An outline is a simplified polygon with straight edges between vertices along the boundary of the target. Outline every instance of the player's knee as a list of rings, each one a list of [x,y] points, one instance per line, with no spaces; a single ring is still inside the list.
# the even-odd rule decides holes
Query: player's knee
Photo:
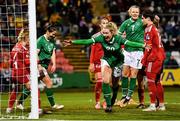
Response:
[[[104,78],[102,78],[104,83],[110,83],[110,76],[111,75],[107,74],[102,77]]]
[[[123,77],[129,77],[129,72],[125,71],[123,71],[122,74]]]
[[[50,88],[51,88],[53,84],[51,80],[49,80],[48,83],[47,87]]]
[[[130,78],[137,78],[138,70],[132,70],[130,76]]]

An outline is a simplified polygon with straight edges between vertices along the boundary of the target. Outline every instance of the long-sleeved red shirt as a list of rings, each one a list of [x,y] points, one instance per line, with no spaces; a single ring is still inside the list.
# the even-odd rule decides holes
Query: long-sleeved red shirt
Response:
[[[17,43],[13,48],[11,52],[11,59],[12,75],[15,76],[22,76],[26,74],[29,74],[30,73],[30,69],[29,67],[30,63],[29,56],[29,49],[25,47],[20,43]]]
[[[157,28],[152,24],[153,25],[150,25],[145,28],[145,32],[144,39],[146,44],[151,44],[152,46],[153,47],[149,50],[145,49],[144,56],[142,60],[142,63],[145,67],[147,63],[147,62],[159,60],[162,61],[165,59],[165,54],[163,45],[161,41],[161,37],[159,33]]]

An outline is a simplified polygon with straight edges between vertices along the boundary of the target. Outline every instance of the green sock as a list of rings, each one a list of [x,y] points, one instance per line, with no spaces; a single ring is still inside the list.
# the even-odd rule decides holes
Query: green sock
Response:
[[[20,98],[19,99],[18,103],[21,104],[23,104],[24,100],[30,95],[30,90],[25,87],[24,87]]]
[[[122,97],[125,97],[127,95],[128,89],[128,77],[122,77],[122,81],[121,85],[122,89]]]
[[[53,96],[53,92],[51,88],[46,88],[45,92],[49,101],[50,105],[53,106],[55,105],[54,97]]]
[[[131,78],[130,81],[130,86],[129,87],[127,96],[130,97],[132,96],[136,86],[136,78]]]
[[[111,106],[111,88],[109,84],[103,83],[102,88],[105,100],[106,100],[107,106]]]

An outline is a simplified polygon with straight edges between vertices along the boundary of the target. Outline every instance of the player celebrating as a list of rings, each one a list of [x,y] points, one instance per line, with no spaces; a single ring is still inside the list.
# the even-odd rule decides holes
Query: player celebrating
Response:
[[[165,54],[164,49],[162,44],[160,35],[155,25],[154,26],[152,20],[153,22],[154,17],[151,11],[145,11],[142,17],[144,25],[146,25],[145,33],[144,40],[145,38],[145,43],[153,45],[151,49],[145,49],[144,56],[142,60],[142,64],[147,68],[145,69],[148,82],[148,87],[150,99],[151,102],[149,107],[145,109],[142,110],[145,111],[156,111],[156,106],[155,107],[156,98],[158,98],[159,104],[159,105],[157,108],[158,110],[162,110],[163,111],[166,109],[164,103],[164,91],[162,86],[159,79],[158,82],[156,82],[157,77],[162,71],[163,66],[163,62],[165,58]],[[157,83],[157,85],[155,84]]]
[[[51,61],[52,63],[52,67],[50,68],[50,72],[53,73],[55,71],[56,67],[56,63],[55,46],[55,41],[54,39],[57,32],[56,27],[52,25],[48,25],[46,28],[46,33],[38,38],[37,46],[37,50],[39,59],[39,62],[38,67],[40,76],[39,79],[43,81],[46,86],[45,92],[47,96],[49,101],[52,108],[53,109],[61,109],[65,106],[63,105],[59,105],[55,104],[52,89],[51,90],[53,83],[48,74],[47,70],[50,63]]]
[[[129,102],[133,94],[134,90],[136,86],[136,80],[138,72],[138,70],[142,68],[142,64],[140,63],[143,55],[143,49],[141,48],[137,48],[126,46],[125,45],[124,54],[125,58],[123,66],[122,88],[122,96],[121,103],[123,103],[122,107],[123,106],[126,106]],[[123,22],[119,29],[118,33],[123,36],[125,35],[126,39],[135,41],[136,42],[144,43],[144,28],[145,28],[143,24],[142,19],[143,18],[139,17],[140,12],[140,8],[138,6],[134,5],[130,7],[128,11],[130,16],[130,18]],[[138,92],[139,96],[142,96],[139,98],[143,98],[143,85],[142,81],[138,81]],[[142,108],[145,106],[140,104],[141,105],[137,106]],[[128,84],[129,80],[129,76],[130,78],[130,84],[129,84]],[[140,74],[139,77],[142,77]],[[143,78],[139,78],[140,80]],[[129,85],[129,89],[128,86],[128,85]]]
[[[140,62],[143,55],[143,49],[141,48],[136,48],[129,46],[125,46],[124,51],[125,60],[124,61],[123,67],[122,88],[122,97],[121,102],[122,100],[123,104],[127,104],[132,96],[135,88],[136,86],[136,78],[138,71],[138,69],[141,69],[142,65]],[[135,42],[139,42],[143,44],[144,42],[144,29],[143,25],[142,20],[143,19],[139,18],[140,11],[139,7],[134,5],[135,6],[131,6],[128,11],[131,18],[130,18],[123,22],[119,29],[118,33],[121,35],[124,33],[126,34],[126,39],[128,40],[132,40]],[[130,77],[130,81],[129,88],[128,87],[128,77]]]
[[[104,55],[102,59],[101,60],[101,68],[103,83],[102,87],[105,100],[106,100],[107,106],[105,110],[105,112],[112,112],[111,97],[111,90],[110,83],[112,76],[112,68],[113,68],[118,65],[120,65],[123,63],[124,57],[121,51],[121,45],[136,47],[145,47],[145,45],[141,43],[132,42],[128,40],[122,38],[121,36],[117,35],[117,27],[113,22],[109,22],[106,26],[102,31],[102,34],[98,36],[95,38],[79,40],[65,40],[64,42],[65,46],[67,46],[73,44],[81,44],[88,45],[94,43],[101,43],[102,46],[104,51]]]
[[[7,113],[11,113],[12,111],[13,106],[15,102],[17,95],[21,90],[22,86],[24,86],[23,89],[22,95],[27,95],[27,97],[30,93],[30,84],[29,80],[30,70],[29,66],[30,62],[29,57],[29,35],[27,30],[22,29],[20,33],[19,32],[18,41],[16,44],[13,48],[11,52],[11,58],[12,76],[12,80],[14,84],[15,82],[15,86],[14,88],[11,92],[8,103],[8,107],[6,110]],[[17,108],[18,108],[23,110],[24,108],[22,104],[20,101],[23,100],[24,96],[21,96],[19,103],[18,101]],[[39,108],[40,106],[40,97],[39,99]],[[41,114],[41,110],[39,110],[40,112]]]

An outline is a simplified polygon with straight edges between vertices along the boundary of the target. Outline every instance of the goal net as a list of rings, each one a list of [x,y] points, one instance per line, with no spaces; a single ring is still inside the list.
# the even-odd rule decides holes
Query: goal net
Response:
[[[23,119],[27,118],[34,119],[39,119],[38,108],[38,92],[37,69],[37,63],[36,48],[36,19],[35,0],[0,0],[0,119],[8,118],[15,119]],[[20,106],[18,102],[27,83],[28,78],[30,85],[29,91],[30,95]],[[25,29],[28,34],[29,42],[29,47],[26,41],[26,44],[21,46],[16,44],[21,42],[20,41],[19,37],[25,39],[25,34],[21,34],[24,32]],[[23,56],[26,56],[29,55],[29,59],[30,65],[26,64],[26,58]],[[28,70],[30,70],[25,73],[24,70]],[[21,67],[21,71],[17,70]],[[18,47],[16,49],[12,49],[16,47],[14,46]],[[19,52],[21,54],[18,56]],[[25,69],[23,67],[29,68]],[[15,52],[12,50],[16,50]],[[18,61],[19,63],[15,62]],[[21,63],[22,65],[18,64]]]

